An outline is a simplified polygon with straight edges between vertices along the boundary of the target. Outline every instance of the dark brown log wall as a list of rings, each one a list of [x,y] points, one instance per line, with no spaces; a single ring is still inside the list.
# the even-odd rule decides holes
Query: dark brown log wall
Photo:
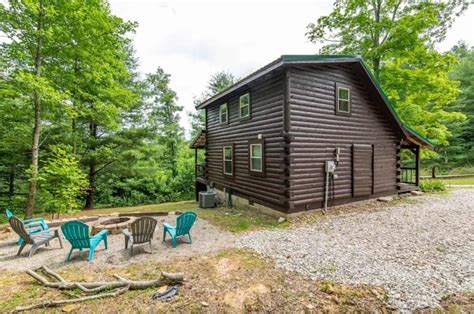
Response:
[[[235,195],[243,196],[251,201],[282,211],[286,211],[287,201],[285,195],[283,163],[283,103],[285,86],[284,75],[281,71],[278,75],[266,78],[260,83],[253,84],[249,89],[244,89],[240,92],[209,106],[207,110],[207,147],[208,183],[220,188],[231,186]],[[250,174],[248,160],[248,141],[257,139],[258,134],[262,134],[262,137],[265,141],[265,176],[261,177]],[[222,147],[228,144],[234,144],[234,177],[230,178],[222,174]],[[251,118],[246,120],[239,120],[239,96],[250,91],[251,105]],[[227,102],[228,107],[229,124],[219,124],[219,105]]]
[[[330,203],[335,204],[356,200],[358,196],[353,196],[352,149],[354,144],[373,145],[373,192],[369,196],[397,193],[397,171],[398,137],[384,107],[369,89],[366,77],[350,65],[338,64],[327,64],[315,66],[294,66],[289,69],[289,101],[291,142],[290,146],[289,213],[309,209],[319,208],[323,207],[325,182],[324,161],[334,159],[334,152],[337,147],[341,148],[340,161],[336,172],[338,176],[334,184],[334,198]],[[335,83],[351,86],[352,112],[350,116],[335,115]]]

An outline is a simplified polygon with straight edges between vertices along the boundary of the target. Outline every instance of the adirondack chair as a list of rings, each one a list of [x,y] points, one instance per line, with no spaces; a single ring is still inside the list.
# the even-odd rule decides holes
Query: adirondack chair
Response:
[[[149,243],[151,254],[152,252],[152,243],[151,243],[155,229],[158,221],[151,217],[143,217],[134,221],[131,225],[131,231],[128,230],[128,228],[122,231],[125,237],[125,249],[129,249],[128,248],[130,242],[130,254],[133,255],[133,245],[138,244]]]
[[[66,261],[70,260],[72,253],[74,249],[78,249],[81,251],[84,249],[89,249],[88,260],[89,261],[93,260],[95,250],[102,240],[103,241],[106,249],[108,248],[107,234],[108,232],[106,229],[102,230],[95,235],[91,237],[89,234],[89,226],[83,222],[77,221],[70,221],[65,223],[60,227],[65,237],[71,244],[71,248],[67,257]]]
[[[22,240],[22,242],[17,254],[20,255],[22,251],[27,244],[31,244],[32,246],[29,253],[29,258],[35,253],[39,246],[44,245],[48,246],[50,241],[54,239],[54,238],[58,238],[61,248],[63,247],[61,239],[59,235],[58,230],[45,230],[31,234],[28,233],[23,222],[15,216],[9,218],[9,223],[12,229],[19,235]]]
[[[31,234],[39,232],[46,230],[50,229],[49,228],[44,219],[45,218],[32,218],[30,219],[26,219],[22,220],[23,223],[26,230],[28,234]],[[7,208],[5,211],[5,213],[8,219],[9,219],[14,216],[14,215],[11,210]],[[18,245],[21,245],[23,243],[23,239],[20,237],[17,242]]]
[[[197,214],[191,211],[188,211],[178,216],[177,221],[176,227],[170,225],[166,223],[163,224],[163,241],[165,241],[166,236],[167,232],[171,237],[173,248],[175,248],[177,244],[176,239],[181,236],[188,236],[189,242],[192,243],[192,239],[190,234],[190,230],[196,220]]]

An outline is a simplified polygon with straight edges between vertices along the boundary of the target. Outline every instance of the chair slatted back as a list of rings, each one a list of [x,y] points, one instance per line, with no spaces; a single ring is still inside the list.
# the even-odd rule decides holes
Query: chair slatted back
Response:
[[[196,213],[192,212],[193,211],[189,211],[182,214],[177,218],[176,233],[177,236],[184,235],[188,234],[195,221],[197,216]]]
[[[141,217],[133,222],[131,225],[131,229],[133,237],[133,242],[137,244],[149,242],[152,238],[158,221],[151,217]]]
[[[89,227],[88,225],[82,222],[78,221],[70,221],[61,225],[61,229],[65,237],[71,244],[73,248],[90,248],[90,244]]]
[[[25,242],[29,244],[33,244],[33,240],[30,236],[26,230],[24,225],[22,221],[16,217],[12,215],[9,219],[9,223],[11,227]]]

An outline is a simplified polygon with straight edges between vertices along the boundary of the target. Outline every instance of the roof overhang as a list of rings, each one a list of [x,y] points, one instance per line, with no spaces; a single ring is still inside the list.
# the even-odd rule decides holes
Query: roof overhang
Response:
[[[410,143],[426,148],[433,149],[434,144],[407,125],[400,119],[395,109],[382,89],[380,84],[368,66],[362,58],[358,56],[346,55],[282,55],[281,57],[245,77],[235,84],[197,105],[195,109],[203,109],[215,103],[221,99],[227,96],[252,82],[286,65],[307,65],[316,64],[339,63],[359,63],[385,104],[405,138]]]
[[[206,130],[201,130],[195,137],[190,144],[190,148],[198,149],[207,147],[206,146]]]

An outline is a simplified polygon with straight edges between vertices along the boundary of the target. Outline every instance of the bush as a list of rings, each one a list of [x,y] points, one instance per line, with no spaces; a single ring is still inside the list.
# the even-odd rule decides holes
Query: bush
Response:
[[[72,152],[71,146],[49,146],[51,152],[44,165],[40,170],[37,181],[38,182],[39,200],[46,212],[53,214],[67,213],[80,209],[81,205],[80,201],[80,197],[83,193],[87,185],[86,175],[80,169],[78,160]]]
[[[444,182],[440,180],[434,179],[425,179],[420,182],[420,187],[423,192],[431,192],[444,191],[446,190],[446,186]]]

